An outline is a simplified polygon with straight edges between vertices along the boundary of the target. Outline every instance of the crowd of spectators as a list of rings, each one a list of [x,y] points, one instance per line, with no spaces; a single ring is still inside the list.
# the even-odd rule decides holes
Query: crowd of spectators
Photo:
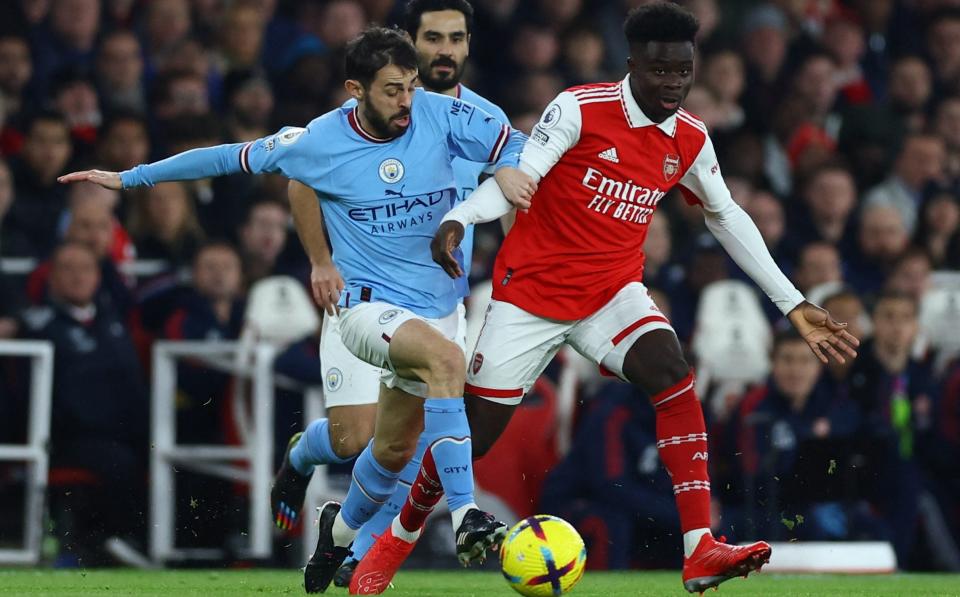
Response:
[[[813,293],[865,341],[856,363],[823,368],[769,306],[763,308],[775,333],[768,381],[720,394],[707,392],[717,524],[735,538],[881,538],[894,542],[901,566],[960,567],[960,489],[954,467],[960,456],[960,365],[924,343],[918,320],[936,273],[960,268],[960,2],[948,0],[681,0],[700,18],[697,76],[685,107],[707,122],[732,196],[755,220],[773,256],[803,292]],[[31,259],[36,268],[26,275],[0,273],[0,338],[45,338],[56,345],[52,466],[61,473],[53,518],[59,536],[142,535],[147,444],[147,367],[150,342],[159,338],[228,339],[239,335],[244,300],[251,283],[275,273],[306,279],[310,270],[292,232],[282,177],[238,175],[113,193],[91,185],[60,186],[55,177],[80,167],[120,170],[199,146],[252,140],[286,125],[299,126],[343,103],[342,50],[368,23],[396,23],[403,5],[399,0],[8,0],[0,10],[0,257]],[[545,481],[542,505],[575,521],[594,544],[617,543],[591,562],[615,566],[663,564],[679,554],[669,484],[657,464],[651,413],[644,398],[625,386],[603,385],[583,394],[572,449]],[[567,86],[622,78],[627,50],[620,27],[627,10],[645,0],[476,0],[467,85],[504,108],[515,127],[528,132],[548,102]],[[646,283],[689,347],[703,288],[718,280],[744,278],[707,234],[699,210],[672,196],[661,204],[646,243]],[[220,417],[229,382],[185,365],[181,369],[184,438],[229,437]],[[0,433],[17,438],[24,382],[8,367],[0,375]],[[499,232],[488,226],[477,236],[472,281],[488,278]],[[306,341],[287,362],[307,380],[317,376]],[[130,275],[133,260],[157,260],[161,266],[147,277]],[[97,560],[69,538],[62,549],[75,559]]]

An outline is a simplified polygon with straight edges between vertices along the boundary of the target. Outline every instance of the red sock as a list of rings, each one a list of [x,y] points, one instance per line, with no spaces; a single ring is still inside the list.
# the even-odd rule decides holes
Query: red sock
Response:
[[[432,450],[428,447],[424,454],[421,467],[415,480],[411,487],[408,497],[400,513],[400,521],[404,529],[412,532],[421,528],[428,516],[444,494],[437,472]]]
[[[700,528],[710,528],[710,487],[707,464],[708,452],[707,438],[702,410],[694,390],[694,376],[692,371],[686,378],[651,399],[656,411],[656,433],[659,456],[671,477],[683,533]]]

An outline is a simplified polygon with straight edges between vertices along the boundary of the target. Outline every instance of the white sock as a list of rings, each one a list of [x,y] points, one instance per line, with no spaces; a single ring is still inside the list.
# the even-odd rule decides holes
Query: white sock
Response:
[[[413,531],[409,531],[402,526],[399,516],[396,516],[391,523],[391,532],[393,536],[409,543],[413,543],[418,540],[422,532],[422,528]]]
[[[478,506],[474,502],[466,505],[462,506],[451,512],[451,515],[454,532],[459,528],[467,512],[472,509],[478,509]]]
[[[349,527],[343,519],[342,513],[338,513],[333,524],[332,533],[334,545],[338,547],[348,547],[353,541],[358,531]]]
[[[684,550],[684,557],[689,558],[699,543],[702,536],[710,533],[710,529],[706,528],[702,528],[698,529],[694,529],[683,534]]]

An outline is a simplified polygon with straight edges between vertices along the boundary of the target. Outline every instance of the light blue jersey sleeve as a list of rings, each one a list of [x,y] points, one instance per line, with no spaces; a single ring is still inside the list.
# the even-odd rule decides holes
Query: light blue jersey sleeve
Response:
[[[316,161],[322,154],[304,151],[310,144],[296,142],[304,135],[310,136],[311,128],[285,127],[278,132],[250,142],[227,144],[190,150],[153,163],[139,165],[120,174],[123,187],[152,186],[160,182],[208,178],[243,172],[255,174],[264,173],[282,173],[291,178],[308,168],[311,160]]]
[[[453,155],[470,161],[491,163],[495,165],[495,169],[505,166],[517,167],[520,154],[527,139],[526,135],[504,123],[482,109],[468,102],[448,96],[424,91],[419,99],[424,105],[424,112],[448,139],[450,150]]]
[[[462,202],[475,190],[481,181],[481,177],[494,174],[494,166],[488,163],[472,161],[460,158],[454,158],[452,166],[457,185],[457,203]],[[456,280],[457,289],[461,297],[469,296],[469,278],[472,266],[475,230],[474,226],[468,226],[460,246],[461,252],[461,267],[466,274]],[[502,124],[510,125],[510,121],[504,111],[497,105],[462,84],[459,89],[459,98],[476,106],[494,117]]]

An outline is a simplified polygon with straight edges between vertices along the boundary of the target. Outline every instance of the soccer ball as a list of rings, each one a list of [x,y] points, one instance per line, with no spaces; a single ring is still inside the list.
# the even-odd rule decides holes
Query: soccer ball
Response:
[[[569,592],[582,577],[586,562],[586,550],[583,540],[573,526],[558,517],[547,515],[537,515],[522,520],[510,529],[500,549],[500,556],[502,573],[510,586],[519,593],[527,597],[558,596]]]

